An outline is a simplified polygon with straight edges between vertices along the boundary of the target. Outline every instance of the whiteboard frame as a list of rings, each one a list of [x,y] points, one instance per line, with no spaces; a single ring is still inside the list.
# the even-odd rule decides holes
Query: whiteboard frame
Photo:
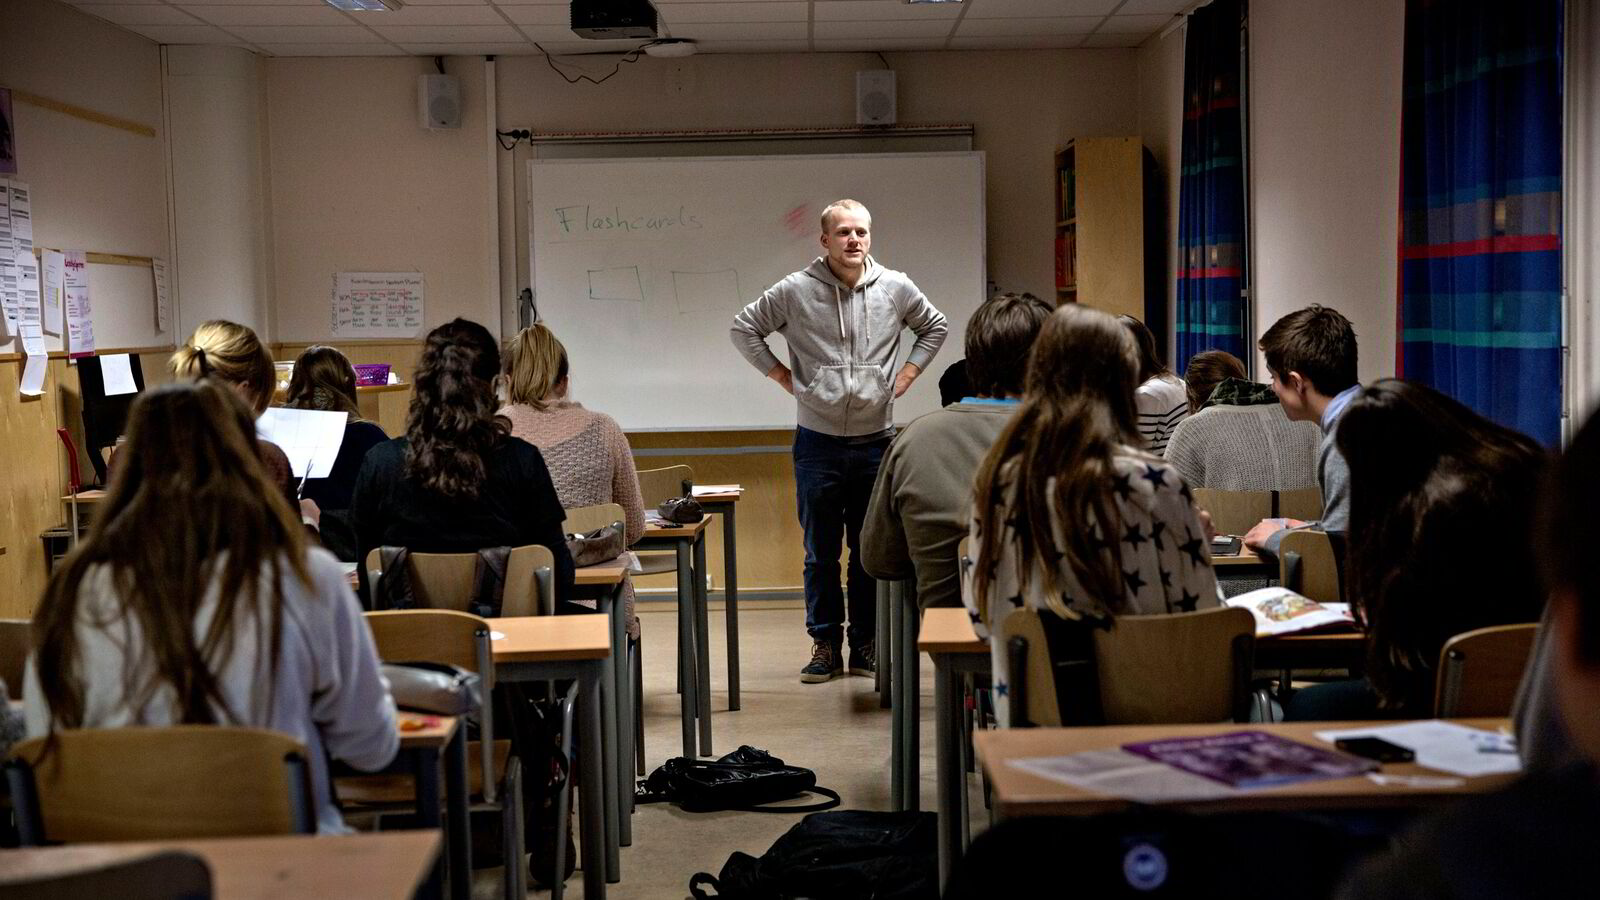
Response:
[[[528,286],[534,290],[534,309],[538,307],[534,209],[535,203],[534,167],[651,162],[768,161],[778,159],[824,160],[969,157],[976,159],[979,168],[977,184],[979,268],[982,280],[977,287],[977,295],[987,300],[988,275],[987,252],[987,157],[983,150],[819,154],[753,154],[722,156],[557,157],[553,158],[532,158],[527,161],[527,200],[523,214],[527,232]],[[629,433],[688,433],[794,431],[796,422],[778,424],[707,426],[670,426],[623,429]],[[903,428],[911,420],[901,421],[897,413],[894,427]],[[910,353],[909,346],[900,352]]]

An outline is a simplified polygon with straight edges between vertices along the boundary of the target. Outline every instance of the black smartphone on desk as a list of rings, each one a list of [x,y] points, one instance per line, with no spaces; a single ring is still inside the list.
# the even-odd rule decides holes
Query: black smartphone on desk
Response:
[[[1405,762],[1414,761],[1415,755],[1412,750],[1376,737],[1365,736],[1339,739],[1335,741],[1336,748],[1345,752],[1382,763]]]

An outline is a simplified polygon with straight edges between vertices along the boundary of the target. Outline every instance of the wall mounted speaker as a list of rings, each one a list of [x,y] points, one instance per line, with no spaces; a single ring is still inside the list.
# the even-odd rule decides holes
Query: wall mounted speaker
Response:
[[[886,69],[860,71],[856,72],[856,120],[858,125],[891,125],[896,123],[896,88],[895,71]]]
[[[422,127],[430,129],[454,129],[462,127],[462,107],[459,81],[455,76],[440,74],[425,74],[418,77],[418,102],[419,120]]]

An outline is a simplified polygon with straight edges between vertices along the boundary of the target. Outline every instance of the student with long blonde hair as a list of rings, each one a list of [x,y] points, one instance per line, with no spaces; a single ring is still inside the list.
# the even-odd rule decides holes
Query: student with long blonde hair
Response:
[[[127,443],[87,539],[54,574],[33,622],[36,648],[24,678],[25,709],[29,734],[42,737],[66,729],[179,724],[246,725],[284,732],[307,746],[321,831],[344,830],[328,788],[327,757],[370,771],[386,766],[398,749],[393,700],[380,673],[371,636],[338,562],[322,549],[309,546],[294,513],[273,488],[262,464],[251,412],[232,389],[204,380],[158,387],[143,394],[131,410]]]
[[[1031,350],[1022,403],[984,461],[977,477],[970,531],[976,565],[962,594],[983,635],[1002,633],[1004,618],[1021,605],[1070,618],[1108,619],[1115,616],[1191,611],[1219,604],[1209,557],[1206,532],[1186,486],[1171,467],[1142,449],[1134,398],[1139,360],[1133,336],[1110,315],[1073,303],[1058,308],[1046,321]],[[1000,720],[1009,722],[1004,689],[1005,647],[992,640]]]

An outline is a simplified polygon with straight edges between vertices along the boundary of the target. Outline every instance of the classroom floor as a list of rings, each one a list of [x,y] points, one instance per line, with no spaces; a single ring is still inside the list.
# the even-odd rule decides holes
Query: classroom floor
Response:
[[[801,685],[798,669],[809,660],[810,643],[804,632],[804,611],[797,602],[792,608],[740,608],[742,710],[728,711],[721,607],[711,609],[714,749],[719,756],[744,744],[762,748],[790,763],[815,769],[819,784],[840,792],[843,808],[875,810],[889,809],[889,710],[880,709],[871,678],[843,677],[822,685]],[[687,813],[667,804],[639,806],[633,817],[633,845],[621,849],[622,882],[608,885],[609,898],[688,898],[688,878],[700,871],[716,874],[734,850],[758,857],[802,816],[754,813]],[[650,769],[681,752],[678,697],[675,691],[676,614],[671,603],[649,603],[640,612],[644,638],[646,751]],[[922,663],[921,809],[934,809],[933,779],[932,666],[925,656]],[[499,869],[476,872],[474,900],[499,897]],[[987,825],[978,778],[972,778],[973,830]],[[567,882],[568,897],[582,897],[582,869]]]

